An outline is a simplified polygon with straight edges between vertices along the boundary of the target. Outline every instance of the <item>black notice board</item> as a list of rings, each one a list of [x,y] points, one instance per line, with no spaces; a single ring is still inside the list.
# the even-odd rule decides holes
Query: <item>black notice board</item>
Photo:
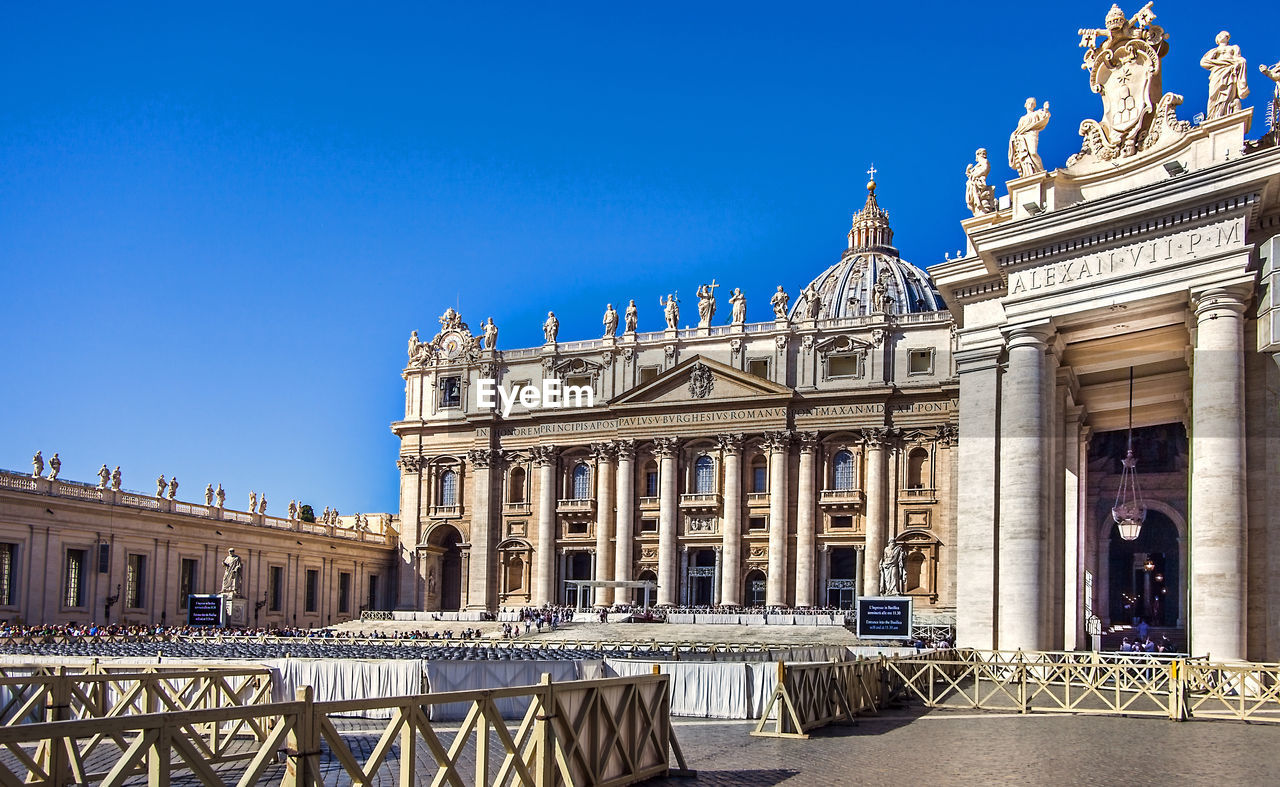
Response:
[[[857,637],[869,639],[911,639],[912,599],[905,597],[860,597],[858,601],[857,618]]]
[[[222,597],[218,595],[190,595],[188,601],[188,612],[187,625],[192,626],[217,627],[222,625]]]

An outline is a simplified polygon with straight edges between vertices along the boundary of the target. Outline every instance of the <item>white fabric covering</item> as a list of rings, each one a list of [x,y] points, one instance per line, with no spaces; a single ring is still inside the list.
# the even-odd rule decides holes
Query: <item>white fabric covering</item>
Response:
[[[554,682],[578,680],[581,670],[578,662],[568,660],[514,661],[476,661],[459,660],[425,662],[428,686],[432,693],[532,685],[539,682],[543,673],[549,673]],[[434,720],[462,720],[470,707],[470,703],[451,703],[433,706],[430,718]],[[503,717],[509,719],[522,717],[528,706],[528,699],[507,698],[496,701],[497,706]]]
[[[423,662],[418,660],[363,660],[305,659],[290,658],[264,662],[273,671],[272,701],[294,701],[298,688],[308,685],[313,687],[315,701],[322,702],[356,699],[393,697],[417,694],[425,692]],[[391,709],[370,710],[362,715],[372,718],[389,718],[394,714]]]

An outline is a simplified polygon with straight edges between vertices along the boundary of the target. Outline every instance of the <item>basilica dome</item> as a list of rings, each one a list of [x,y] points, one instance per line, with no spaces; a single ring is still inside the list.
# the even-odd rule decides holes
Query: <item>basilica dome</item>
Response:
[[[848,238],[848,247],[839,261],[814,279],[798,297],[791,311],[792,320],[811,318],[830,319],[885,313],[896,315],[944,310],[945,306],[932,281],[923,270],[901,259],[897,249],[891,245],[893,235],[887,212],[878,205],[875,194],[876,185],[873,179],[867,185],[868,195],[865,207],[854,214]],[[815,291],[819,305],[816,315],[811,313],[809,301]]]

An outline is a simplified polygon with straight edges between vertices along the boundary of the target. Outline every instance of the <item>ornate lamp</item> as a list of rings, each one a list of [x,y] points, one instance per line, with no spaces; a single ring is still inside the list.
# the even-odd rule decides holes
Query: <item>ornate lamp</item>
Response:
[[[1126,457],[1122,460],[1122,472],[1115,502],[1111,512],[1122,539],[1126,541],[1132,541],[1138,538],[1147,513],[1138,484],[1136,469],[1136,458],[1132,448],[1133,380],[1133,367],[1129,371],[1129,425]]]

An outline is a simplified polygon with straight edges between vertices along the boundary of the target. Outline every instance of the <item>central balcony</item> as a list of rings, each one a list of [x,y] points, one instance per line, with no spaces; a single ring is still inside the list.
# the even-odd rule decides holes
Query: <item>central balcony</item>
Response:
[[[656,511],[660,509],[660,498],[656,496],[644,496],[639,499],[639,507],[641,511]]]
[[[461,516],[462,510],[460,505],[431,505],[429,515],[433,518],[456,518]]]
[[[527,515],[531,513],[531,503],[526,500],[521,502],[504,502],[503,507],[503,513],[509,515]]]
[[[862,506],[864,502],[864,494],[862,490],[856,489],[823,489],[820,494],[820,506],[826,510],[852,510]]]
[[[680,498],[680,509],[688,511],[711,511],[718,510],[721,504],[721,495],[717,493],[712,492],[710,493],[690,493],[682,494]]]
[[[557,509],[557,513],[562,514],[584,514],[594,516],[596,508],[596,502],[595,498],[566,498],[558,500]]]

